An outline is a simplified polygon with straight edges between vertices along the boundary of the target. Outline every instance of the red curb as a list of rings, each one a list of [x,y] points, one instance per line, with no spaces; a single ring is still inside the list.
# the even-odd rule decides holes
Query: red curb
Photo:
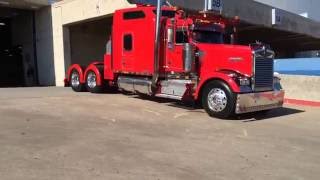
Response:
[[[304,106],[319,107],[320,107],[320,102],[310,101],[301,100],[293,99],[285,99],[285,103],[288,104],[300,105]]]

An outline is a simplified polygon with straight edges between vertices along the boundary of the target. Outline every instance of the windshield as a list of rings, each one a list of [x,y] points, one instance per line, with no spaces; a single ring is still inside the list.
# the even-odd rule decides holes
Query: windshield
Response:
[[[193,31],[193,39],[195,42],[202,43],[207,43],[218,44],[222,44],[223,42],[223,34],[221,32],[205,31]]]

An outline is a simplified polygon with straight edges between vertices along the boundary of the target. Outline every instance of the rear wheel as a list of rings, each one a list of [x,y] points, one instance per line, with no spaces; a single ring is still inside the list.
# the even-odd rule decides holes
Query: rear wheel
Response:
[[[70,76],[70,82],[72,89],[76,92],[82,92],[85,90],[84,83],[83,85],[80,81],[80,74],[77,70],[73,70]]]
[[[97,76],[95,72],[94,71],[90,71],[87,73],[86,80],[86,87],[89,92],[94,93],[102,93],[104,89],[103,86],[103,84],[99,86],[97,83]]]
[[[207,84],[204,88],[202,95],[202,102],[203,106],[206,111],[210,116],[219,118],[223,118],[223,119],[232,117],[235,113],[235,106],[236,96],[231,90],[228,85],[227,86],[224,82],[218,81],[212,81]]]

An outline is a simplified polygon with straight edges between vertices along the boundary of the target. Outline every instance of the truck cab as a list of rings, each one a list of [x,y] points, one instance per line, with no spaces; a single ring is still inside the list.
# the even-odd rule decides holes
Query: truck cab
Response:
[[[159,16],[156,8],[152,6],[138,6],[134,8],[115,10],[113,23],[112,40],[102,62],[95,62],[86,68],[76,65],[70,67],[67,74],[66,83],[71,85],[75,91],[82,91],[86,89],[91,92],[101,91],[105,86],[114,87],[122,91],[127,91],[135,93],[179,100],[189,100],[201,102],[203,107],[210,116],[222,118],[226,118],[236,114],[267,110],[282,107],[284,99],[284,91],[281,87],[279,78],[274,76],[273,61],[275,54],[269,46],[261,43],[253,44],[247,46],[235,45],[234,21],[213,14],[189,13],[170,7],[163,7]],[[159,24],[155,25],[159,17]]]

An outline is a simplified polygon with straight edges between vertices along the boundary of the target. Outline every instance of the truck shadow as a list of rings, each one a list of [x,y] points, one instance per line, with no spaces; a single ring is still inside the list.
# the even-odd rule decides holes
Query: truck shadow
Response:
[[[257,112],[249,113],[233,116],[234,117],[227,119],[223,119],[226,120],[232,120],[241,121],[245,123],[257,121],[267,120],[270,119],[275,118],[292,115],[306,112],[302,110],[285,107],[282,108],[276,109],[268,111]],[[191,104],[179,102],[174,102],[170,104],[167,105],[169,106],[186,109],[187,110],[191,112],[205,113],[205,112],[201,106],[196,104]]]
[[[238,116],[236,120],[239,120],[245,123],[249,123],[250,122],[266,120],[279,117],[287,116],[297,114],[304,113],[306,112],[302,110],[285,107],[281,108],[280,108],[264,112],[261,112],[249,113]]]
[[[141,94],[143,95],[125,94],[131,96],[132,98],[136,98],[142,100],[156,102],[162,104],[167,104],[168,106],[180,108],[192,111],[199,109],[202,109],[202,107],[196,103],[191,101],[182,101],[170,99],[163,98],[157,97],[153,97],[145,95]]]
[[[302,110],[285,107],[281,108],[268,111],[249,113],[238,115],[232,118],[225,120],[234,120],[241,121],[245,123],[251,122],[258,121],[266,120],[279,117],[287,116],[297,114],[303,113],[306,112]],[[184,102],[180,101],[161,98],[145,96],[134,96],[133,94],[132,98],[137,98],[143,100],[151,101],[164,104],[171,107],[181,108],[187,110],[191,112],[201,113],[205,113],[205,112],[202,107],[202,106],[197,103],[193,102]]]

